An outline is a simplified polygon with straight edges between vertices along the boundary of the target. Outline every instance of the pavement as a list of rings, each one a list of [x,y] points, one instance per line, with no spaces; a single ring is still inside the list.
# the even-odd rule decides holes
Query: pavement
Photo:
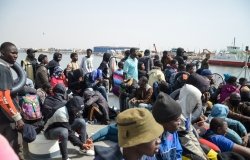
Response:
[[[93,160],[94,158],[94,156],[88,156],[82,155],[78,153],[79,147],[73,146],[68,140],[68,146],[69,158],[72,160]],[[108,94],[109,100],[108,98],[109,105],[112,109],[113,106],[116,110],[119,109],[119,102],[118,97],[117,97],[111,93]],[[89,136],[90,136],[99,130],[107,126],[105,125],[97,125],[87,124],[87,132]],[[24,154],[25,160],[46,160],[44,159],[35,159],[30,156],[28,152],[28,148],[27,144],[24,144]],[[95,142],[94,145],[109,146],[113,145],[116,143],[109,141],[101,141],[99,142]],[[61,160],[61,156],[60,155],[56,157],[51,159],[45,159],[48,160]],[[93,148],[92,148],[93,150],[95,149]],[[114,123],[113,121],[112,123]]]

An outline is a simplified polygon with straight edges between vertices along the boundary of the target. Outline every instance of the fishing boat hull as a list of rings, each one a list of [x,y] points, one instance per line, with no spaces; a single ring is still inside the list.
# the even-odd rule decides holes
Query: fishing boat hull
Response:
[[[211,65],[225,66],[236,67],[243,67],[245,66],[245,62],[241,61],[233,61],[218,59],[219,60],[215,59],[211,59],[207,62]],[[250,67],[250,63],[248,61],[247,66]]]

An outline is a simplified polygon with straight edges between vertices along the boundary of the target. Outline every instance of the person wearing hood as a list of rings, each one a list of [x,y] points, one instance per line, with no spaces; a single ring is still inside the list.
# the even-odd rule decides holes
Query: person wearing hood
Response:
[[[48,83],[49,83],[49,76],[48,71],[46,67],[47,63],[48,65],[48,60],[47,55],[41,54],[38,56],[38,60],[40,63],[37,67],[36,73],[35,86],[36,89],[41,88],[42,88],[42,86]]]
[[[21,65],[26,72],[27,73],[27,77],[33,81],[34,83],[35,81],[36,69],[38,62],[37,64],[37,59],[35,57],[35,53],[38,51],[31,48],[30,48],[26,51],[27,53],[26,59],[21,61]]]
[[[249,137],[248,137],[246,129],[243,124],[239,121],[229,118],[228,119],[229,110],[228,106],[221,104],[215,104],[212,109],[211,112],[211,113],[208,117],[208,121],[211,121],[212,118],[216,117],[224,119],[227,123],[229,128],[227,132],[226,137],[230,139],[236,143],[242,145],[246,146],[248,142]],[[242,137],[242,138],[239,136],[240,134]],[[237,134],[238,132],[239,134],[239,135]]]
[[[74,146],[78,146],[80,148],[79,151],[80,154],[89,155],[94,155],[93,150],[90,150],[92,143],[86,140],[86,124],[82,118],[78,118],[81,113],[81,109],[82,111],[84,106],[83,99],[80,97],[73,97],[68,103],[65,99],[65,95],[66,89],[62,84],[57,84],[53,90],[54,94],[55,95],[46,97],[43,110],[45,123],[44,130],[45,130],[44,134],[47,139],[55,139],[59,140],[59,146],[62,156],[62,160],[69,160],[68,154],[67,143],[68,139]],[[80,136],[78,137],[74,136],[76,131]]]
[[[107,91],[110,89],[111,85],[110,78],[110,73],[111,75],[109,68],[109,61],[111,57],[111,53],[104,53],[103,55],[103,59],[99,67],[97,68],[103,71],[102,72],[102,73],[104,85]]]
[[[95,120],[93,119],[91,118],[96,118],[96,119],[101,121],[101,123],[105,124],[109,124],[109,107],[107,102],[103,96],[102,96],[100,92],[96,91],[95,92],[92,88],[88,88],[84,90],[83,96],[85,100],[85,104],[86,106],[85,111],[88,111],[85,113],[88,113],[88,119],[91,121]],[[93,115],[90,113],[95,112]],[[94,114],[97,113],[99,114]]]
[[[221,87],[220,94],[219,103],[223,103],[224,100],[229,97],[231,93],[235,92],[240,93],[239,89],[237,85],[237,77],[233,76],[230,76],[226,82],[226,84]]]
[[[151,87],[153,87],[153,83],[155,82],[166,81],[165,78],[164,73],[162,71],[162,63],[160,61],[156,61],[156,64],[155,62],[153,69],[148,72],[149,78],[149,82],[148,82]]]
[[[176,59],[178,62],[179,67],[183,64],[185,64],[184,58],[183,58],[185,51],[184,49],[179,47],[178,49],[177,47],[176,56],[173,58]]]
[[[184,148],[193,154],[198,156],[202,159],[206,160],[207,159],[205,154],[203,151],[197,138],[194,134],[193,132],[195,131],[194,127],[192,126],[192,122],[196,122],[198,118],[202,115],[202,102],[201,97],[202,95],[199,89],[190,84],[186,84],[180,89],[179,98],[177,101],[181,107],[182,111],[182,115],[180,118],[180,126],[178,130],[179,135],[180,137],[180,141]],[[185,151],[183,154],[186,155]]]
[[[58,63],[60,62],[62,58],[62,54],[58,52],[55,52],[53,56],[53,60],[49,61],[48,66],[47,64],[47,68],[49,71],[50,76],[52,76],[53,72],[54,72],[54,68],[61,65]]]

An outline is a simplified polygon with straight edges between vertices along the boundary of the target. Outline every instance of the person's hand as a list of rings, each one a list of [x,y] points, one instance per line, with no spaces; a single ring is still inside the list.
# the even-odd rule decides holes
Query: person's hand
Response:
[[[243,140],[242,144],[243,146],[247,146],[249,137],[248,137],[247,133],[246,135],[242,137],[242,142]]]
[[[24,126],[24,123],[22,119],[20,121],[19,119],[16,123],[16,129],[18,130],[22,130]]]
[[[136,100],[137,99],[133,98],[129,101],[133,104],[137,103],[136,102]]]
[[[91,149],[91,145],[89,144],[82,144],[82,147],[80,148],[87,150]]]

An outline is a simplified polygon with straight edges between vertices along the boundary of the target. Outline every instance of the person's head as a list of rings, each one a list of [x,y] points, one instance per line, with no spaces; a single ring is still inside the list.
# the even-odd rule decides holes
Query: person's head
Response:
[[[108,62],[109,62],[111,55],[110,53],[105,52],[103,55],[103,61]]]
[[[160,140],[159,138],[163,132],[163,127],[155,121],[155,120],[151,112],[144,108],[131,108],[124,111],[119,114],[118,115],[116,120],[118,128],[118,140],[119,146],[123,148],[123,150],[129,150],[134,152],[130,154],[136,153],[138,158],[139,159],[142,155],[153,156],[159,149]]]
[[[160,60],[159,54],[158,56],[157,53],[154,57],[154,61]]]
[[[53,59],[58,62],[60,62],[62,58],[62,54],[58,52],[55,52],[53,56]]]
[[[53,76],[57,78],[59,78],[64,74],[64,70],[59,66],[56,66],[53,71]]]
[[[51,85],[48,83],[46,83],[42,85],[42,88],[47,94],[52,95],[53,93],[53,91]]]
[[[240,91],[241,101],[246,102],[250,101],[250,91],[249,87],[245,86],[243,87],[242,87]]]
[[[130,57],[134,59],[137,55],[138,49],[134,48],[131,48],[130,51]]]
[[[14,64],[15,63],[17,58],[18,58],[18,52],[17,48],[13,43],[9,42],[5,42],[1,44],[0,49],[1,55],[1,59],[2,59],[11,64]]]
[[[87,51],[87,57],[90,57],[92,54],[92,50],[91,49],[87,49],[86,53]]]
[[[211,71],[212,70],[207,69],[204,69],[201,71],[201,75],[206,77],[211,80],[213,75]]]
[[[232,106],[234,107],[238,107],[238,105],[239,105],[241,101],[241,97],[239,93],[235,92],[231,93],[231,94],[229,98],[229,101]]]
[[[211,130],[215,133],[221,135],[225,135],[227,132],[228,126],[225,120],[221,118],[219,118],[215,117],[217,118],[213,118],[210,123],[210,130]]]
[[[145,70],[145,66],[143,62],[138,62],[138,69],[141,70]]]
[[[66,105],[67,109],[69,113],[69,115],[71,115],[73,117],[80,117],[84,108],[84,101],[82,97],[78,96],[73,96],[73,98],[68,101]],[[73,119],[72,121],[74,121]]]
[[[168,55],[168,51],[164,50],[163,53],[163,57],[168,57],[169,53]]]
[[[76,52],[72,52],[74,53],[71,53],[70,57],[74,63],[75,62],[78,61],[78,54]]]
[[[239,80],[239,84],[242,85],[242,86],[247,84],[247,79],[243,77],[242,76]]]
[[[47,55],[41,54],[38,56],[38,61],[43,64],[48,64],[48,60]]]
[[[170,85],[165,81],[163,80],[158,83],[159,89],[158,87],[159,91],[160,92],[168,93],[170,89]]]
[[[125,58],[126,57],[129,57],[130,55],[130,50],[126,50],[124,53]]]
[[[178,61],[176,59],[172,59],[170,63],[171,66],[176,69],[178,68]]]
[[[234,85],[236,86],[237,84],[237,77],[233,76],[231,76],[231,78],[230,76],[226,82],[229,84]]]
[[[144,52],[144,56],[150,56],[150,50],[146,49]]]
[[[66,89],[64,85],[60,83],[58,83],[53,89],[53,93],[55,96],[59,96],[63,98],[64,99],[66,99]]]
[[[163,125],[165,131],[167,131],[171,133],[176,132],[180,125],[180,118],[182,111],[182,110],[179,104],[168,95],[166,93],[160,92],[153,106],[152,113],[157,122]]]
[[[206,56],[207,59],[211,58],[210,57],[210,53],[207,53]]]
[[[178,47],[176,52],[177,56],[183,56],[185,52],[185,50],[184,49],[179,47],[179,49]]]
[[[146,86],[148,82],[148,81],[147,77],[143,76],[139,79],[138,86],[139,84],[140,88],[146,88]]]
[[[162,69],[163,67],[163,65],[160,60],[158,60],[154,62],[154,66],[158,67]]]
[[[186,71],[191,74],[195,72],[194,64],[190,63],[186,65]]]
[[[35,58],[35,53],[38,51],[31,48],[30,47],[27,51],[27,56],[31,59]]]
[[[124,64],[121,60],[119,63],[118,61],[118,65],[119,69],[123,69]]]

